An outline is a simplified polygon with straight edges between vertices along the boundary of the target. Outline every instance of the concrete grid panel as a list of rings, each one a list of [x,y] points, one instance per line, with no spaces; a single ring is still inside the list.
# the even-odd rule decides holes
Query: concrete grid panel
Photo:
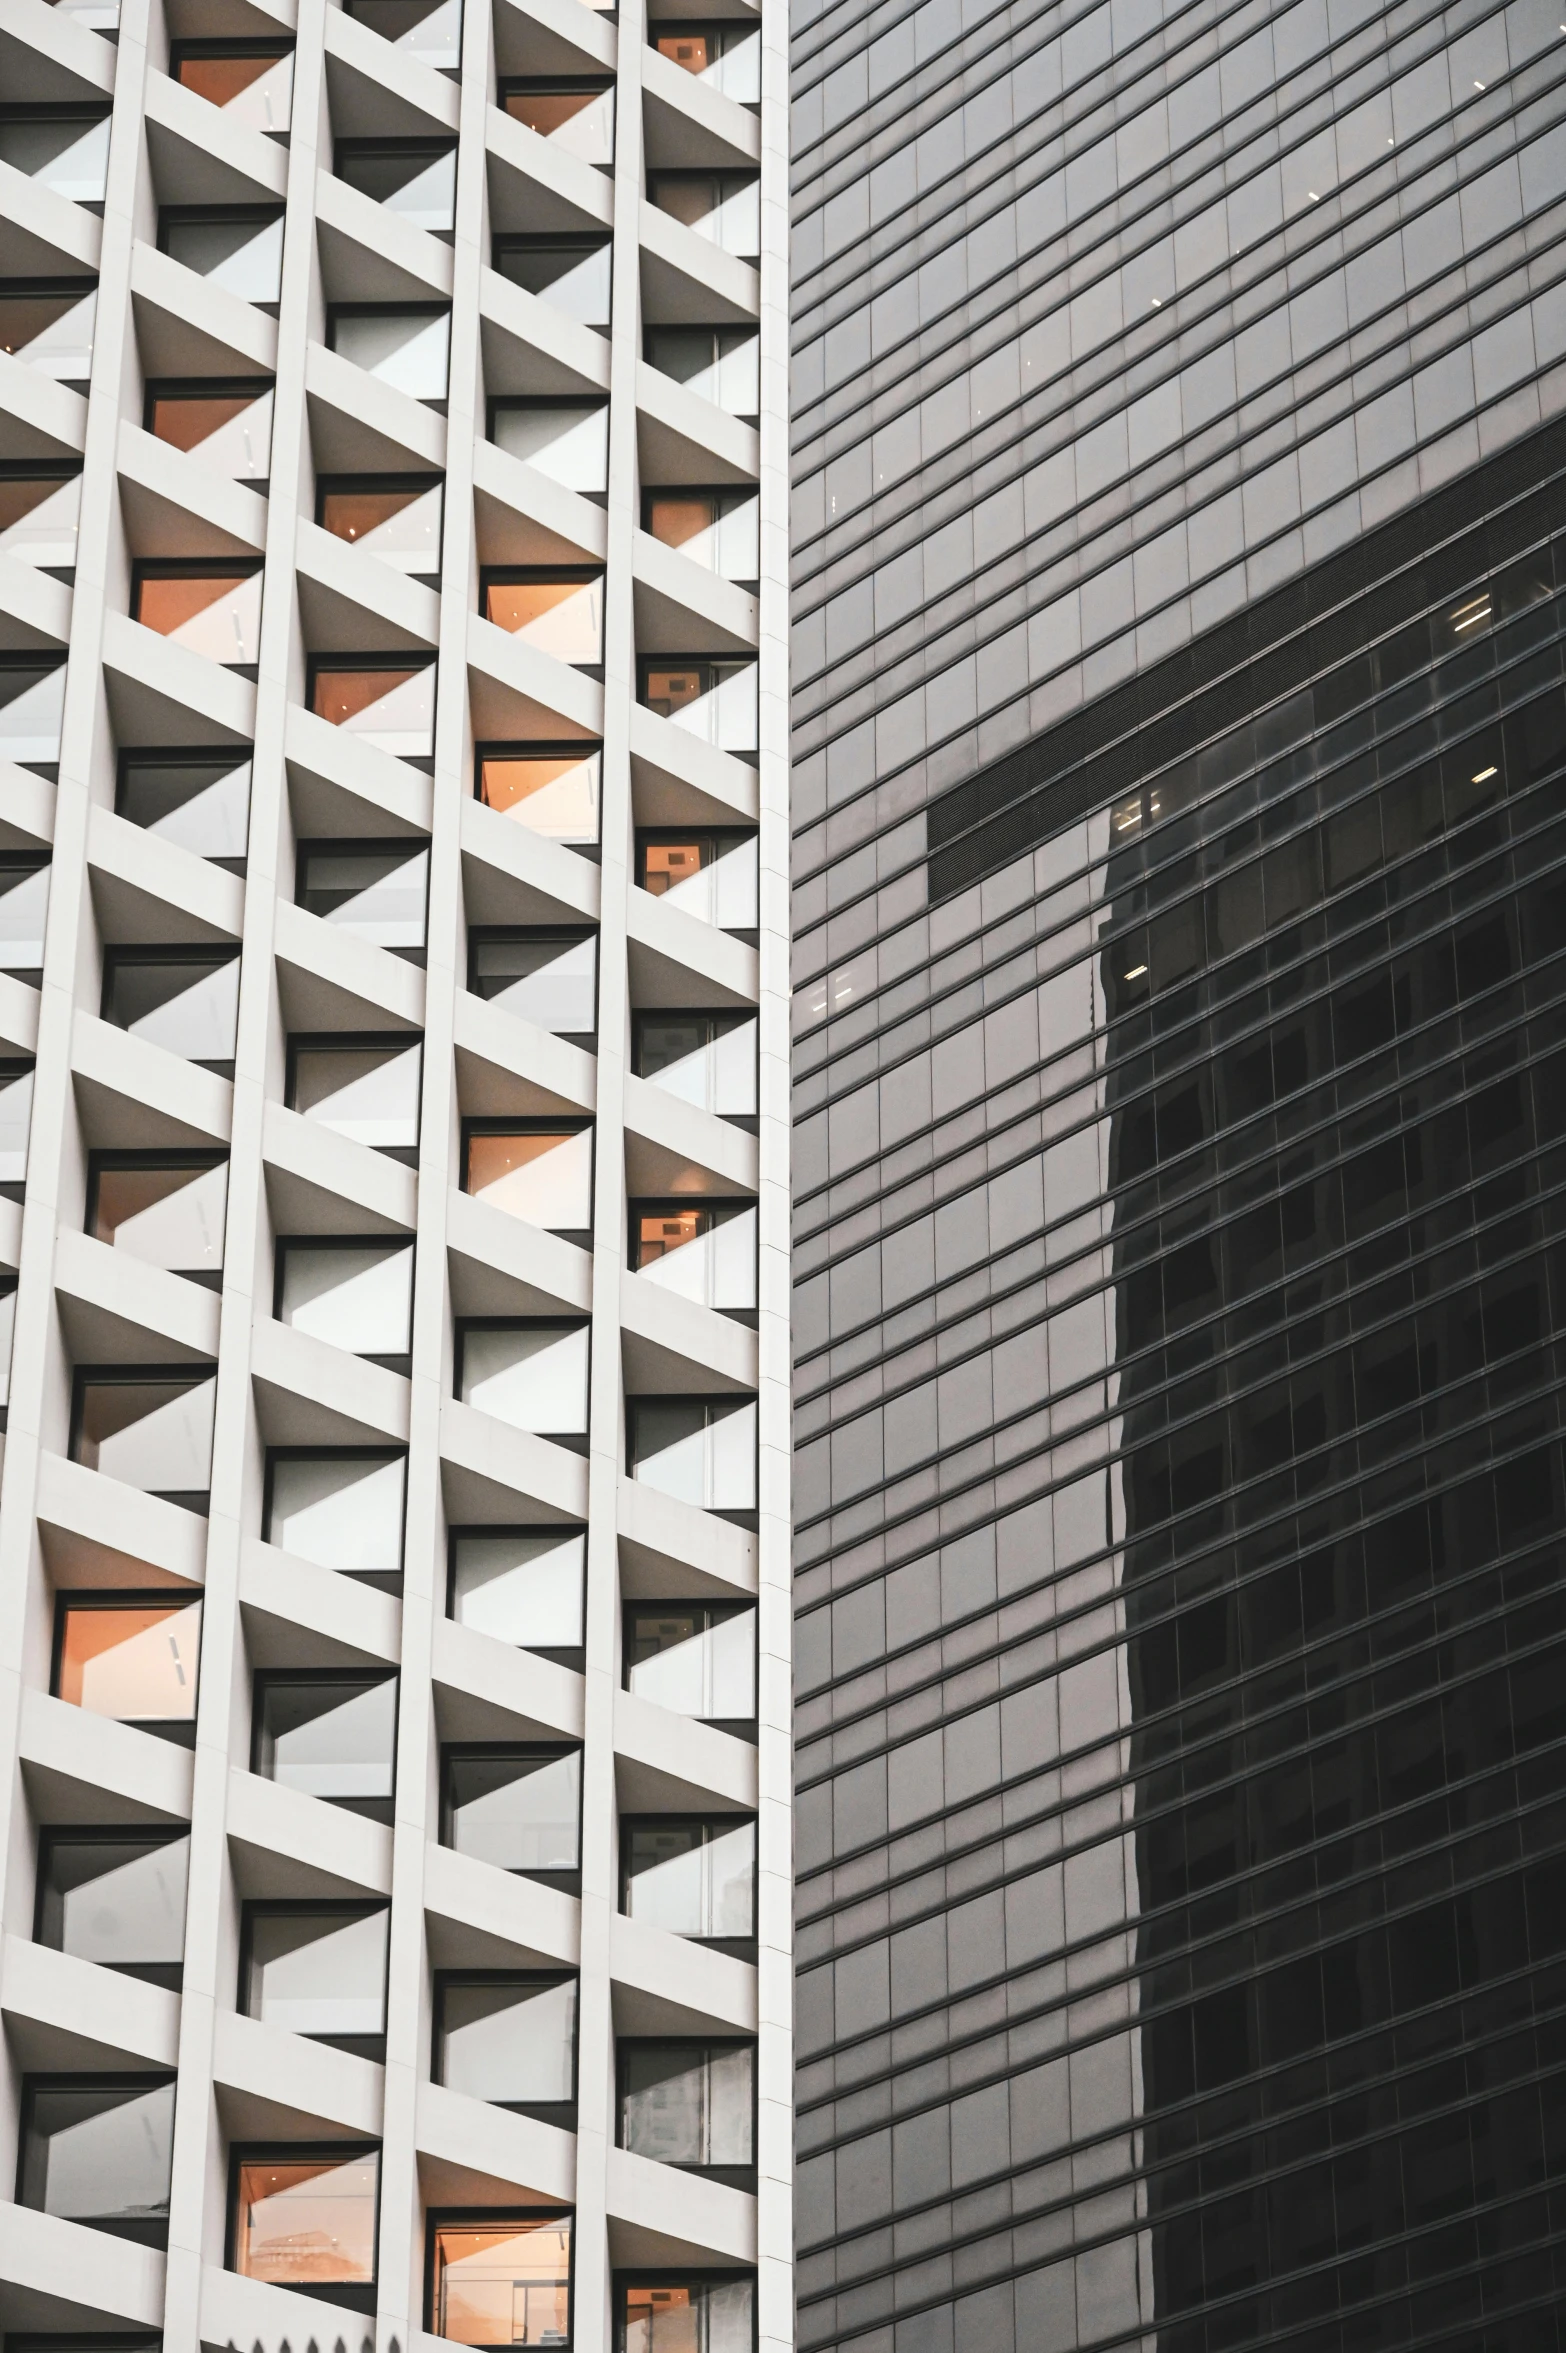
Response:
[[[719,2353],[792,2342],[787,1275],[783,33],[779,9],[505,0],[7,0],[0,22],[0,1316],[11,1332],[0,1512],[3,1732],[11,1769],[0,1988],[16,2200],[0,2206],[0,2342],[77,2335],[168,2348],[530,2343],[647,2347],[690,2325]]]

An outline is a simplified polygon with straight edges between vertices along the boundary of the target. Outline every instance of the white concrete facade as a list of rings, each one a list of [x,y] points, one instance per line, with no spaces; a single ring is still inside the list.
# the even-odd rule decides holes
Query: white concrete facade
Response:
[[[80,2338],[167,2350],[568,2343],[580,2353],[763,2353],[792,2343],[787,1037],[785,30],[782,3],[566,0],[0,0],[0,1303],[13,1322],[0,1510],[0,1743],[10,1816],[3,1860],[0,2345]],[[575,1987],[574,2067],[520,2008]],[[284,1966],[318,1923],[349,1959]],[[570,2278],[501,2242],[565,2244]],[[672,2109],[634,2066],[685,2068]],[[250,2167],[296,2168],[282,2209]],[[385,1948],[380,2031],[362,1952]],[[434,2235],[455,2265],[444,2334]],[[137,1893],[105,1893],[122,1847]]]

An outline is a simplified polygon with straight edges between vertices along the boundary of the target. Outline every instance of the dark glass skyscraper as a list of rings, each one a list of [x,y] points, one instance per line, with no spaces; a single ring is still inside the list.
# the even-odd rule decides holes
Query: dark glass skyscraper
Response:
[[[799,2336],[802,2353],[1039,2353],[1420,2347],[1528,2353],[1566,2344],[1566,332],[1566,25],[1547,7],[960,8],[795,11],[795,522]]]

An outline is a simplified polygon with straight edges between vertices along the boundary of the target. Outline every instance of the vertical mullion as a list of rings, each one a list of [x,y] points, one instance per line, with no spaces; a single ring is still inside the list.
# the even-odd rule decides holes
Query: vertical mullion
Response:
[[[259,1491],[260,1453],[250,1374],[252,1327],[272,1309],[262,1137],[277,1006],[272,957],[278,891],[292,892],[280,861],[292,834],[283,751],[288,704],[299,669],[294,557],[301,492],[311,463],[303,393],[315,267],[314,192],[324,94],[324,0],[301,0],[296,39],[251,789],[207,1561],[170,2218],[165,2333],[168,2344],[199,2343],[202,2266],[223,2264],[227,2217],[227,2151],[214,2091],[214,2045],[219,2014],[232,2010],[238,1958],[227,1840],[227,1800],[237,1727],[248,1721],[247,1662],[237,1594],[242,1543]]]

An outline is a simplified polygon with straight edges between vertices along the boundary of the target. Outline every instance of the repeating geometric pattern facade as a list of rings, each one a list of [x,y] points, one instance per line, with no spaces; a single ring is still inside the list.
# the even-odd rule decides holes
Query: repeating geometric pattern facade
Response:
[[[530,0],[6,0],[0,15],[0,1274],[8,1371],[0,1520],[5,2074],[0,2336],[6,2346],[572,2346],[580,2353],[755,2353],[792,2342],[786,1003],[784,51],[772,3],[667,10]]]

